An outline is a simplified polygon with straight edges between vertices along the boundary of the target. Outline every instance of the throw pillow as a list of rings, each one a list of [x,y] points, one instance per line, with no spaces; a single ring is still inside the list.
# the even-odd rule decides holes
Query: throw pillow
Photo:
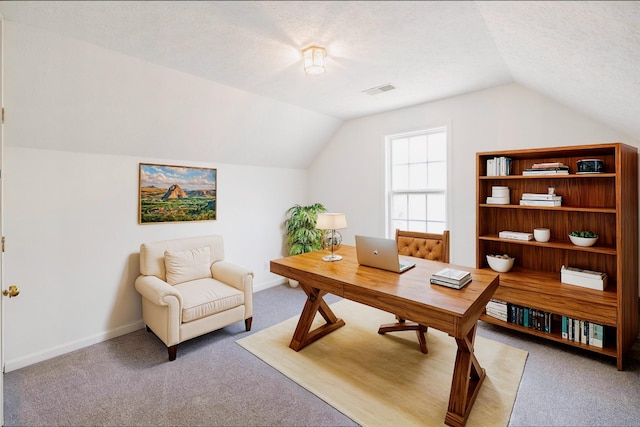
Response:
[[[166,280],[169,284],[173,285],[193,280],[211,277],[210,264],[211,266],[210,253],[210,247],[201,247],[196,249],[180,251],[165,251]]]

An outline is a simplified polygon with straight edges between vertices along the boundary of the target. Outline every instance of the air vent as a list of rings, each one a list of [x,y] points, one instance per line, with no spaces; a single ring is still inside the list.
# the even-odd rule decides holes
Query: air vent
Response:
[[[390,84],[386,84],[379,86],[368,89],[362,92],[372,96],[385,92],[386,92],[397,89],[394,85]]]

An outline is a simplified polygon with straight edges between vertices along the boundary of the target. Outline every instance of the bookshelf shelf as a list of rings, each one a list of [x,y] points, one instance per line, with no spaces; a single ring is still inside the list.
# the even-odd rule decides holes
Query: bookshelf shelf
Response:
[[[561,337],[561,334],[557,332],[548,333],[535,330],[511,323],[503,322],[493,317],[484,314],[479,318],[488,323],[536,336],[546,339],[576,347],[613,357],[617,357],[617,354],[615,346],[607,345],[603,348],[598,348],[566,339]],[[554,321],[559,329],[559,322]]]
[[[591,174],[579,174],[557,175],[525,175],[489,176],[480,176],[479,179],[482,180],[493,180],[498,178],[508,180],[519,180],[523,179],[527,180],[532,179],[580,179],[603,178],[615,178],[617,174],[613,173],[595,173]]]
[[[493,298],[515,305],[552,313],[552,332],[544,332],[501,320],[485,314],[480,318],[490,323],[616,358],[618,370],[623,370],[627,356],[638,334],[638,149],[621,143],[601,144],[477,153],[476,208],[476,268],[488,268],[486,254],[505,254],[515,257],[515,266],[510,272],[500,274],[500,286]],[[605,332],[604,348],[600,348],[562,338],[560,331],[562,316],[602,325]],[[609,286],[603,291],[561,283],[560,270],[563,265],[607,273]],[[547,194],[551,186],[562,199],[562,206],[555,207],[518,205],[523,193]],[[498,233],[505,230],[532,233],[535,227],[551,229],[551,240],[543,242],[499,238]],[[522,175],[523,171],[534,164],[558,162],[569,166],[569,175]],[[511,174],[506,176],[486,176],[487,160],[504,156],[510,159]],[[589,247],[574,246],[567,235],[575,230],[591,230],[600,236],[596,245]],[[606,173],[592,174],[576,174],[577,160],[602,158]],[[509,188],[510,204],[502,205],[485,203],[495,185]]]
[[[600,213],[616,214],[616,208],[590,208],[575,206],[562,206],[554,207],[532,206],[525,206],[514,204],[501,205],[495,204],[488,204],[482,203],[478,207],[485,208],[512,209],[537,210],[550,210],[570,212]]]
[[[606,254],[611,255],[616,255],[616,251],[615,247],[609,246],[602,246],[596,245],[589,247],[582,247],[574,245],[561,240],[551,240],[547,242],[538,242],[534,240],[527,241],[523,240],[507,239],[501,238],[496,235],[490,235],[486,236],[478,236],[478,240],[482,240],[500,242],[515,244],[527,245],[543,247],[570,250],[582,252],[589,252]]]

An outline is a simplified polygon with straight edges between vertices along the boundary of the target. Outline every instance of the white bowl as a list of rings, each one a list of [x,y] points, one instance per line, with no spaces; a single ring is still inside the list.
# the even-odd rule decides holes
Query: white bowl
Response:
[[[547,228],[538,228],[534,229],[534,239],[539,242],[548,242],[550,239],[550,230]]]
[[[489,265],[494,271],[504,273],[508,272],[512,268],[514,264],[515,258],[511,257],[505,258],[491,255],[487,255],[486,258]]]
[[[584,247],[588,247],[594,245],[598,239],[598,237],[590,238],[586,238],[575,236],[569,235],[571,242],[575,245]]]

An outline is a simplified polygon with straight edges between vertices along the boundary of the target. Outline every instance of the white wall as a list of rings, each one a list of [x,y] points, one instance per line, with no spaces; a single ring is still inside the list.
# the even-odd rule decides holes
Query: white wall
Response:
[[[19,297],[5,300],[4,311],[6,327],[4,333],[6,367],[8,371],[142,327],[140,299],[132,284],[139,273],[138,249],[141,242],[209,234],[220,234],[225,238],[225,258],[254,270],[256,291],[282,282],[281,278],[268,272],[268,261],[283,256],[281,226],[287,207],[306,200],[306,171],[173,160],[169,164],[214,167],[218,170],[218,220],[205,222],[138,225],[138,166],[140,162],[167,164],[167,160],[6,147],[5,151],[4,188],[4,234],[8,242],[4,258],[4,284],[17,284],[22,289]]]
[[[304,168],[341,121],[139,60],[83,42],[6,21],[4,36],[4,105],[8,115],[4,126],[3,191],[3,232],[7,240],[2,284],[16,284],[22,289],[19,298],[4,299],[4,354],[8,371],[142,327],[139,297],[132,284],[138,273],[137,249],[142,242],[206,234],[223,234],[227,258],[254,270],[256,291],[284,281],[268,272],[268,260],[284,256],[282,224],[286,210],[295,203],[307,203],[307,173]],[[218,168],[218,219],[214,222],[137,225],[138,164],[142,162]]]
[[[519,85],[511,84],[349,121],[344,124],[309,168],[309,200],[323,203],[333,211],[346,213],[349,228],[341,231],[344,244],[353,244],[355,234],[383,236],[385,231],[384,198],[384,137],[388,135],[446,125],[450,133],[450,166],[448,227],[451,231],[451,263],[475,267],[475,220],[476,152],[497,150],[585,144],[620,141],[637,147],[639,142],[611,128]]]

